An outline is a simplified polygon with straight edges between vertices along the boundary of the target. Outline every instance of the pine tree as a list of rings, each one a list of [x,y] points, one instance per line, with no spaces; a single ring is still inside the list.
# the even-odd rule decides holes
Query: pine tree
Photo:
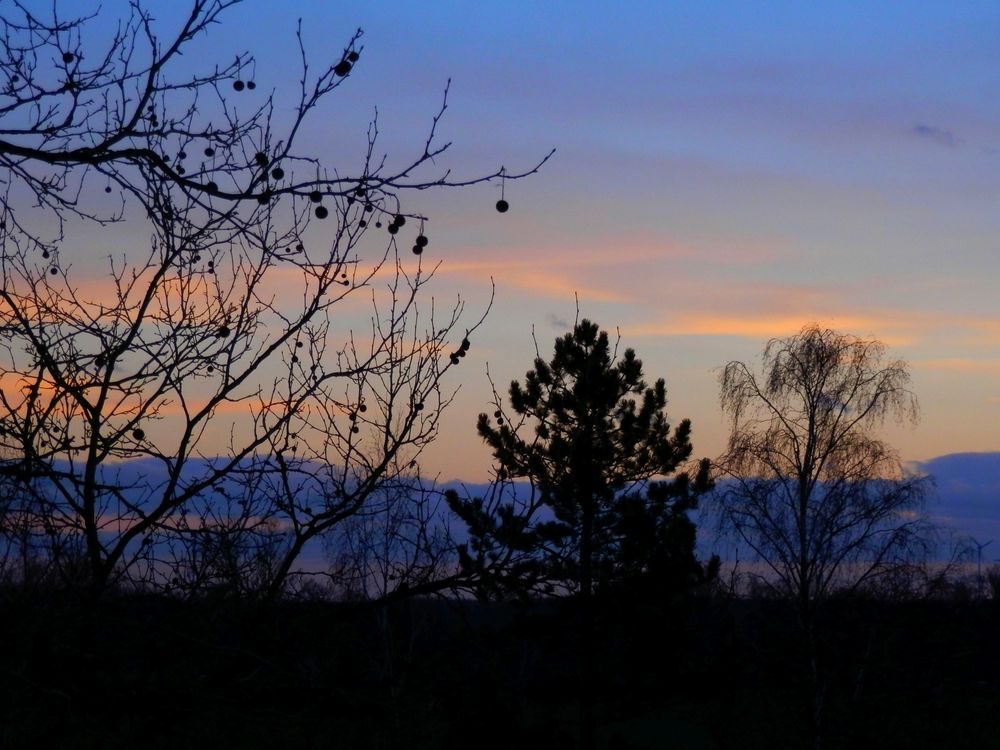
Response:
[[[685,512],[695,506],[697,495],[709,488],[708,461],[701,461],[693,478],[685,471],[665,480],[687,462],[692,453],[690,420],[683,420],[672,431],[666,415],[666,387],[662,378],[649,388],[643,378],[642,363],[629,348],[619,357],[606,332],[585,318],[556,342],[551,362],[538,357],[522,383],[513,381],[509,391],[509,407],[517,422],[512,424],[499,400],[493,418],[480,413],[476,429],[493,451],[499,480],[529,480],[533,498],[523,506],[513,501],[491,506],[482,500],[461,500],[452,493],[448,503],[469,527],[469,544],[462,552],[463,567],[479,574],[485,592],[560,590],[578,595],[581,624],[580,656],[582,669],[581,746],[591,747],[594,732],[592,694],[594,671],[594,595],[622,588],[687,588],[706,574],[694,557],[694,527]]]
[[[513,425],[498,402],[494,418],[480,413],[476,429],[493,451],[500,480],[528,479],[535,491],[534,499],[518,511],[513,503],[501,504],[492,511],[482,500],[461,500],[452,495],[451,506],[469,526],[470,542],[463,559],[466,567],[478,566],[493,573],[493,585],[503,588],[540,588],[542,583],[585,597],[622,584],[634,585],[651,578],[693,581],[703,573],[694,558],[694,529],[685,512],[695,507],[697,496],[709,487],[708,461],[701,461],[693,478],[683,471],[667,482],[663,480],[687,462],[692,453],[690,420],[684,419],[672,431],[666,415],[666,390],[663,378],[650,387],[643,380],[642,363],[629,348],[618,358],[606,332],[585,318],[556,342],[551,363],[537,357],[523,384],[513,381],[509,393],[510,410],[518,417]]]

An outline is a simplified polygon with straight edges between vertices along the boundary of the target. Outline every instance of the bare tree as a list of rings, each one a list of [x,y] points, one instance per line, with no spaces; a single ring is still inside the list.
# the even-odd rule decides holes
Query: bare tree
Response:
[[[888,418],[915,423],[918,413],[917,400],[909,388],[909,374],[905,361],[887,359],[885,345],[808,324],[795,336],[767,342],[759,376],[745,362],[729,362],[720,373],[722,407],[732,421],[728,452],[714,463],[716,474],[722,477],[717,495],[722,521],[752,551],[768,571],[759,582],[796,603],[800,622],[805,633],[816,697],[813,720],[817,738],[822,702],[813,637],[816,605],[835,588],[854,590],[906,564],[916,545],[922,545],[928,527],[920,512],[927,486],[925,479],[904,473],[897,454],[873,432]]]
[[[377,152],[378,122],[369,125],[361,173],[349,176],[298,149],[297,138],[307,117],[350,76],[362,53],[360,29],[330,64],[311,68],[299,26],[301,73],[292,115],[279,118],[274,94],[257,94],[251,55],[184,74],[177,61],[197,38],[207,34],[239,0],[195,0],[179,31],[162,40],[152,15],[134,1],[108,41],[96,42],[96,15],[65,19],[54,4],[44,17],[20,1],[7,5],[0,16],[0,168],[5,183],[0,202],[0,347],[0,448],[15,457],[4,470],[37,498],[38,524],[81,541],[93,591],[124,583],[192,591],[227,579],[239,589],[279,596],[304,546],[359,511],[380,484],[398,475],[436,435],[438,415],[450,399],[441,377],[463,357],[475,325],[460,330],[461,299],[448,311],[419,312],[419,293],[434,273],[421,263],[428,217],[406,212],[399,197],[408,190],[460,186],[532,174],[549,157],[519,175],[503,169],[467,180],[428,171],[449,146],[435,141],[436,126],[447,106],[447,93],[415,157],[394,168]],[[102,283],[83,285],[75,277],[69,239],[87,227],[139,223],[151,237],[148,248],[109,256],[109,274]],[[373,312],[360,318],[338,313],[366,294]],[[408,222],[416,258],[405,262],[397,244]],[[145,459],[148,470],[137,473],[121,469],[126,459]],[[229,425],[225,448],[219,448],[219,423]]]

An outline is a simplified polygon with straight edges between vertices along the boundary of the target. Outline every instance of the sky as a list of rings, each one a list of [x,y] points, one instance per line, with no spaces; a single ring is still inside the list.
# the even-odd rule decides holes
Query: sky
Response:
[[[490,315],[446,385],[461,391],[444,417],[441,435],[423,456],[423,470],[442,479],[484,480],[491,457],[474,432],[477,412],[492,408],[489,372],[500,391],[531,367],[535,336],[543,356],[579,315],[600,323],[643,359],[647,379],[666,378],[672,419],[691,418],[696,455],[715,456],[724,450],[728,427],[718,405],[717,368],[732,360],[754,361],[769,338],[790,335],[810,321],[889,344],[891,354],[908,360],[923,414],[917,428],[890,427],[885,434],[905,460],[921,461],[956,452],[1000,451],[1000,112],[1000,4],[992,3],[442,2],[346,3],[249,0],[231,11],[199,53],[227,61],[241,48],[256,55],[258,88],[279,91],[297,80],[295,26],[301,16],[306,47],[317,62],[337,58],[356,27],[364,29],[362,60],[305,132],[309,146],[347,172],[361,161],[368,123],[377,106],[382,149],[400,162],[418,152],[450,78],[449,105],[438,134],[453,144],[437,165],[461,176],[527,168],[554,147],[558,152],[537,175],[504,187],[511,211],[497,214],[498,185],[408,196],[403,207],[428,214],[429,258],[442,263],[430,290],[437,302],[466,299],[470,324],[486,306],[492,279],[497,291]],[[170,7],[152,5],[169,26]]]

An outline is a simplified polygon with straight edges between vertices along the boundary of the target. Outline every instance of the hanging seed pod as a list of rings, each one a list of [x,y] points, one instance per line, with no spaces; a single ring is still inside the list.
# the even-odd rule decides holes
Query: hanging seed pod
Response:
[[[420,246],[415,244],[412,248],[412,250],[413,254],[417,255],[421,255],[423,251],[423,247]]]
[[[314,203],[320,203],[322,200],[322,196],[321,192],[317,190],[312,190],[309,195],[309,200]]]
[[[206,147],[204,150],[204,154],[206,157],[210,157],[214,156],[215,152],[215,150],[211,147]]]
[[[337,64],[334,68],[334,72],[337,76],[344,77],[351,71],[352,67],[351,63],[346,59],[344,59]]]
[[[284,178],[285,174],[283,168],[277,167],[271,171],[271,175],[274,180],[280,180]]]
[[[509,208],[509,203],[503,199],[499,199],[496,204],[496,210],[501,213],[507,212]]]
[[[268,157],[263,152],[259,152],[255,154],[254,160],[257,164],[262,167],[266,167],[269,162]]]
[[[318,205],[315,210],[315,216],[319,219],[326,219],[329,213],[327,208],[321,205]]]
[[[245,85],[242,80],[236,79],[232,85],[234,90],[238,92],[243,91]]]
[[[252,81],[248,81],[246,85],[247,89],[252,90],[253,90],[257,87],[255,82],[251,80]]]
[[[219,189],[217,183],[211,181],[207,183],[206,187],[209,191],[214,192],[218,192]]]
[[[144,431],[140,428],[137,428],[132,431],[132,435],[135,440],[140,441],[144,439],[145,435]]]
[[[424,235],[420,233],[415,240],[415,244],[421,247],[426,247],[429,243],[428,238]]]
[[[70,52],[66,52],[62,54],[62,59],[65,64],[71,64],[75,58],[74,54]]]
[[[228,337],[231,333],[230,328],[226,325],[222,325],[218,330],[216,334],[217,338],[224,338]]]
[[[359,53],[355,51],[351,51],[347,56],[347,59],[352,63],[357,62],[359,58]]]

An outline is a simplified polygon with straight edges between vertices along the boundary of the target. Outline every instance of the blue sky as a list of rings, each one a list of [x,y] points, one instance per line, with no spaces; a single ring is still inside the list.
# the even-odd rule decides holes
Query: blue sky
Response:
[[[258,90],[277,89],[279,105],[296,76],[295,19],[303,17],[305,42],[316,63],[337,58],[356,27],[365,29],[361,63],[306,131],[309,148],[348,171],[359,162],[368,122],[377,106],[384,150],[401,161],[419,149],[449,77],[453,86],[440,137],[455,144],[438,166],[468,175],[527,166],[555,146],[558,153],[537,177],[506,187],[512,211],[501,217],[493,209],[498,187],[411,196],[406,207],[429,214],[433,259],[443,261],[432,291],[437,300],[468,298],[471,319],[485,303],[491,276],[497,287],[494,309],[450,385],[461,388],[438,443],[424,456],[428,469],[444,478],[483,479],[490,459],[474,433],[475,415],[490,399],[487,363],[500,389],[531,365],[533,326],[544,353],[579,313],[621,333],[624,345],[636,348],[650,378],[666,377],[673,416],[693,419],[696,453],[712,456],[723,450],[727,430],[719,411],[714,369],[732,359],[754,359],[771,336],[788,335],[812,319],[856,335],[880,338],[910,363],[923,414],[920,427],[887,432],[906,460],[922,460],[957,451],[1000,451],[1000,97],[1000,5],[993,3],[780,3],[410,2],[344,3],[247,0],[187,60],[228,60],[241,48],[256,54]],[[177,6],[154,6],[167,27]]]

